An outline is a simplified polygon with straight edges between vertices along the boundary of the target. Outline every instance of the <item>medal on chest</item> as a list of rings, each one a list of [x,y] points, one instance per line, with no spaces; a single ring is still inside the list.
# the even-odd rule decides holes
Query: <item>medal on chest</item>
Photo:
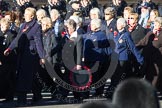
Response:
[[[119,39],[118,41],[119,43],[123,43],[123,39]]]

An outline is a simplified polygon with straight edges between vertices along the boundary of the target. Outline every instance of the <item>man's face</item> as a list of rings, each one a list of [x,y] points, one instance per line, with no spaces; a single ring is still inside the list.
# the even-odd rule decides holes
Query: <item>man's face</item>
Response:
[[[111,19],[112,19],[112,14],[110,13],[105,13],[105,20],[107,21]]]
[[[141,10],[141,14],[147,14],[149,10],[147,7],[142,7]]]
[[[26,10],[24,14],[24,17],[26,22],[30,22],[34,17],[34,14],[33,16],[31,12]]]

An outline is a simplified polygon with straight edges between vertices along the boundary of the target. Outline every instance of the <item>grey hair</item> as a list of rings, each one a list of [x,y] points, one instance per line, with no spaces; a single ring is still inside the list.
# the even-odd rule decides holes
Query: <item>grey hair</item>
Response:
[[[44,16],[44,17],[48,15],[47,14],[45,10],[44,9],[40,9],[36,11],[36,15],[40,14]]]
[[[109,13],[114,16],[116,12],[115,9],[116,8],[111,7],[107,7],[104,11],[104,13]]]
[[[90,10],[90,14],[94,14],[98,15],[98,19],[101,15],[101,10],[100,12],[99,8],[93,8]]]
[[[101,25],[101,19],[92,19],[91,22],[92,25],[93,23],[96,27],[96,28],[100,29]]]
[[[54,9],[53,8],[50,12],[50,17],[52,13],[53,14],[54,14],[58,17],[60,17],[60,14],[58,10]]]
[[[48,25],[48,29],[51,28],[52,28],[52,22],[51,18],[47,17],[45,17],[40,21],[44,22]]]
[[[69,20],[70,19],[72,19],[76,22],[77,26],[80,26],[82,22],[82,18],[81,18],[78,16],[70,16]]]

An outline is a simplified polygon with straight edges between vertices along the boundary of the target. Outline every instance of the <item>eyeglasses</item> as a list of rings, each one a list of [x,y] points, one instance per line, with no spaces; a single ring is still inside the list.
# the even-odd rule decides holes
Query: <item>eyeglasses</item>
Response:
[[[105,15],[112,15],[110,14],[106,14],[105,12]]]
[[[129,17],[131,18],[127,18],[130,19],[135,19],[133,17]]]

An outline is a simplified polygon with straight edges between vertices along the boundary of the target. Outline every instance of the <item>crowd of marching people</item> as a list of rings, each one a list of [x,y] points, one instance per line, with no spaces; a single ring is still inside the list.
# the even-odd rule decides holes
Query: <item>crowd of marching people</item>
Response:
[[[2,0],[0,9],[1,13],[0,18],[0,84],[1,87],[0,92],[0,98],[6,98],[5,102],[13,101],[15,95],[17,98],[17,105],[19,106],[27,104],[27,93],[32,92],[33,96],[32,101],[35,102],[40,101],[42,97],[41,93],[44,88],[48,88],[51,93],[52,99],[56,99],[56,95],[61,94],[62,98],[66,98],[71,90],[67,89],[60,84],[57,83],[58,77],[66,83],[71,85],[75,88],[80,89],[84,91],[72,91],[75,99],[81,100],[89,98],[90,94],[90,90],[83,90],[96,83],[107,73],[112,60],[113,53],[117,54],[117,64],[114,66],[115,70],[110,78],[112,81],[104,93],[104,89],[106,81],[105,80],[101,86],[95,88],[94,97],[104,97],[111,99],[114,92],[118,84],[122,81],[129,78],[139,78],[149,81],[161,94],[162,92],[162,31],[162,18],[159,14],[158,5],[150,0],[143,0],[138,3],[129,6],[125,0],[112,0],[112,4],[106,4],[103,6],[99,5],[96,0],[72,0],[68,1],[62,0],[48,0],[48,5],[36,6],[29,0],[18,0],[14,1],[14,6],[10,6],[9,4]]]

